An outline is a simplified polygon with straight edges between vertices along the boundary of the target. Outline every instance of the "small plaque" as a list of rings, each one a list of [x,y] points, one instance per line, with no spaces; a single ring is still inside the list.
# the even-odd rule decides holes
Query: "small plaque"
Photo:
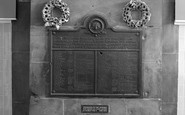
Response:
[[[108,113],[109,111],[109,106],[107,105],[81,105],[81,113]]]

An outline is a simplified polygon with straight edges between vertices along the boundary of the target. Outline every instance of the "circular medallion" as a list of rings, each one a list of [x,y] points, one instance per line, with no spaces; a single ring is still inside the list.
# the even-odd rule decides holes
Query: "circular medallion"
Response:
[[[91,33],[95,34],[99,34],[102,33],[105,28],[105,21],[102,19],[98,17],[94,18],[93,18],[89,21],[88,26],[89,29]]]

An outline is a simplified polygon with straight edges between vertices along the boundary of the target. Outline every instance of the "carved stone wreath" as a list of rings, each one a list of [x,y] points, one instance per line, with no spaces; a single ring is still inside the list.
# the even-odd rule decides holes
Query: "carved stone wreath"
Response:
[[[57,28],[58,30],[62,24],[65,23],[69,21],[70,11],[69,7],[67,7],[67,4],[63,2],[61,1],[63,0],[52,0],[50,1],[46,4],[45,5],[42,11],[42,15],[44,22],[45,20],[45,24],[46,28],[48,26],[53,26]],[[61,17],[57,18],[59,17],[53,17],[52,15],[52,11],[55,7],[60,9],[62,12]]]
[[[135,28],[139,28],[145,26],[150,20],[151,15],[149,7],[147,6],[145,2],[143,2],[140,0],[132,0],[127,4],[126,5],[124,9],[123,7],[123,19],[126,24],[130,27]],[[131,12],[135,10],[137,10],[141,11],[142,15],[141,19],[139,20],[133,20],[132,17]]]

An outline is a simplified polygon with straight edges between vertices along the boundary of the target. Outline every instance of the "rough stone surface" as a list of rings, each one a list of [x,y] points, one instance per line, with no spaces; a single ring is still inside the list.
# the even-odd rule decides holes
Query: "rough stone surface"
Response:
[[[31,60],[29,61],[34,62],[49,62],[49,46],[48,46],[50,42],[50,40],[49,40],[47,31],[44,29],[46,28],[40,27],[31,26],[31,35],[30,46],[31,44],[30,50]]]
[[[177,113],[177,105],[176,104],[164,103],[162,109],[162,115],[176,115]]]
[[[177,67],[178,66],[177,59],[178,59],[176,54],[163,54],[163,78],[162,93],[163,91],[162,100],[165,102],[170,102],[175,104],[177,101],[177,79],[178,77],[177,70],[178,72]]]
[[[142,39],[142,61],[145,62],[161,62],[162,60],[162,44],[161,40],[162,41],[161,37],[162,29],[160,28],[148,28],[142,33],[144,33]]]
[[[162,91],[162,68],[160,63],[154,62],[145,62],[147,63],[143,63],[143,90],[144,95],[143,96],[147,98],[161,98],[162,93],[161,89]]]
[[[40,99],[32,97],[31,96],[30,106],[30,110],[29,114],[32,115],[64,115],[63,112],[63,100],[59,99]]]
[[[65,113],[65,115],[78,115],[82,114],[81,111],[81,105],[108,105],[109,107],[109,111],[107,115],[121,115],[126,114],[126,105],[124,100],[120,100],[108,99],[85,99],[71,100],[69,99],[64,101],[65,109],[64,107]],[[92,114],[95,115],[102,115],[98,113],[96,114]],[[89,114],[85,114],[83,115],[87,115]],[[90,113],[89,115],[91,115]]]
[[[126,100],[127,110],[127,115],[161,115],[161,110],[160,112],[161,105],[160,101],[150,100]]]
[[[139,100],[125,99],[75,99],[77,100],[71,99],[66,99],[68,100],[64,100],[64,105],[65,105],[64,109],[65,111],[65,115],[82,115],[81,110],[81,105],[92,105],[94,104],[109,105],[109,109],[110,109],[109,113],[106,115],[160,115],[160,101],[143,100],[137,99]],[[102,115],[97,113],[98,114],[83,114],[86,115]]]
[[[35,94],[40,96],[44,96],[45,97],[48,93],[49,95],[49,81],[50,77],[49,79],[50,73],[49,64],[47,63],[31,63],[30,66],[31,70],[30,72],[30,76],[33,76],[31,77],[30,78],[30,90]]]
[[[164,25],[163,30],[163,53],[168,53],[169,55],[169,53],[173,54],[178,53],[178,41],[177,37],[178,39],[178,33],[177,35],[178,31],[178,26],[174,26],[173,24],[167,24],[169,25]]]

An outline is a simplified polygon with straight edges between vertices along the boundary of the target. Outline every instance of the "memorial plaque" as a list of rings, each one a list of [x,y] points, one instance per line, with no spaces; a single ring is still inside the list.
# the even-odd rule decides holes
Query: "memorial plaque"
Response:
[[[83,27],[75,30],[66,31],[68,30],[50,30],[51,40],[51,95],[73,95],[84,96],[82,95],[91,96],[113,96],[132,97],[130,96],[138,97],[140,93],[141,61],[141,35],[140,31],[125,31],[118,29],[107,28],[100,19],[94,19],[88,22],[94,22],[87,27]]]

